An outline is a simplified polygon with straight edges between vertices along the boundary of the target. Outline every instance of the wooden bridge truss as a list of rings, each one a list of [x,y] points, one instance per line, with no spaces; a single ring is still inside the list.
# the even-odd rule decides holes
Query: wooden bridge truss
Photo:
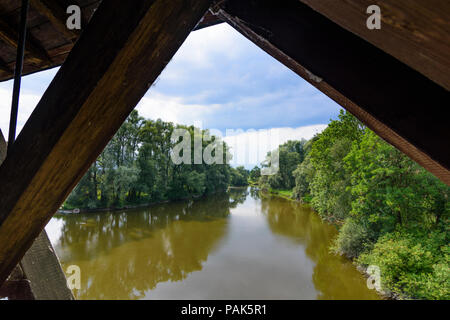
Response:
[[[191,31],[225,21],[268,53],[291,69],[352,113],[384,139],[409,156],[450,186],[450,139],[449,120],[444,115],[449,106],[450,70],[450,2],[443,0],[212,0],[138,0],[132,1],[112,0],[102,1],[31,0],[28,22],[23,73],[27,74],[62,65],[0,166],[0,285],[4,283],[64,200],[168,63]],[[20,0],[0,0],[0,80],[12,79],[18,35]],[[82,9],[82,31],[66,29],[65,8],[75,1]],[[380,5],[382,16],[382,29],[370,31],[366,26],[366,8],[372,4]],[[68,296],[51,295],[56,298],[68,298]]]

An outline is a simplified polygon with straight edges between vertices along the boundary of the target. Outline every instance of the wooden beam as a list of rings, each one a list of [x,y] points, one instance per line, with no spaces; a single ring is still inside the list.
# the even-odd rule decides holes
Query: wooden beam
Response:
[[[81,32],[78,30],[71,30],[67,28],[66,24],[66,20],[68,16],[66,12],[66,8],[61,7],[60,3],[55,0],[31,0],[31,5],[43,15],[49,19],[52,24],[60,33],[73,42],[78,37]]]
[[[21,268],[26,279],[30,281],[30,285],[33,296],[35,300],[74,300],[74,297],[71,291],[68,287],[65,275],[63,271],[45,230],[44,229],[33,243],[31,247],[25,254],[20,263]]]
[[[103,1],[29,118],[0,169],[0,284],[3,282],[83,175],[155,80],[209,7],[211,0],[173,0],[135,1],[109,0]]]
[[[450,154],[448,146],[450,135],[448,128],[448,118],[443,114],[450,102],[448,91],[396,59],[350,32],[344,29],[297,0],[288,0],[278,1],[272,0],[248,1],[230,0],[216,10],[216,14],[264,50],[283,63],[352,113],[376,133],[420,164],[450,186]]]
[[[68,33],[64,38],[72,39],[72,42],[66,43],[59,47],[56,47],[46,50],[47,55],[51,61],[47,61],[42,64],[39,59],[34,59],[28,54],[25,58],[28,63],[24,66],[23,75],[27,75],[61,65],[79,35],[74,39],[72,33],[69,37]],[[208,27],[224,22],[217,17],[208,12],[205,13],[205,14],[196,26],[193,31],[199,30]],[[8,68],[13,69],[14,67],[11,68],[11,63],[2,66],[0,62],[0,70],[4,70],[4,74],[0,74],[0,82],[8,80],[12,78],[14,73],[13,70],[8,71]],[[52,27],[59,28],[61,33],[65,31],[64,19],[62,20],[58,19],[58,21],[53,22]],[[31,0],[31,3],[34,8],[38,6],[37,2],[46,3],[55,3],[56,6],[60,1],[54,0]],[[88,17],[84,14],[85,10],[82,10],[82,27],[86,26],[89,21]],[[75,30],[73,32],[78,34],[82,32]],[[94,3],[88,6],[93,6],[96,4]],[[38,27],[31,28],[31,31]],[[58,14],[54,14],[55,18]]]
[[[35,300],[31,289],[31,285],[30,281],[26,279],[19,263],[13,270],[10,274],[5,282],[0,287],[0,298],[6,298],[12,300]],[[0,128],[0,166],[6,157],[7,151],[7,145]]]
[[[31,63],[38,64],[42,62],[46,62],[50,61],[50,60],[45,50],[37,44],[32,39],[28,33],[27,37],[25,49],[25,60]],[[12,47],[17,48],[19,36],[17,30],[4,21],[5,20],[0,19],[0,39],[4,41],[8,45]]]
[[[25,279],[22,270],[18,264],[6,281],[0,287],[0,299],[6,298],[9,300],[35,300],[31,289],[31,284],[29,280]]]
[[[317,0],[299,0],[341,26],[368,41],[428,77],[450,91],[450,1],[433,0]],[[378,5],[381,10],[382,21],[380,30],[369,30],[366,26],[366,21],[369,15],[365,12],[370,5]]]
[[[219,24],[224,22],[218,17],[219,16],[214,15],[209,11],[207,11],[203,17],[201,19],[193,31],[199,30],[205,28]]]
[[[4,72],[13,74],[14,72],[3,59],[0,58],[0,70],[4,71]]]

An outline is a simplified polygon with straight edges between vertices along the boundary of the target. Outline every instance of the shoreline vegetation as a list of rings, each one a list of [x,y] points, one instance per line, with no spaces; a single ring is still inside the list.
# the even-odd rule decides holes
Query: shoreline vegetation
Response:
[[[348,257],[367,277],[367,266],[376,266],[380,272],[380,291],[385,292],[382,296],[397,299],[450,299],[450,249],[449,240],[450,188],[399,151],[381,139],[350,114],[342,111],[337,120],[331,120],[327,128],[309,140],[289,141],[279,147],[277,151],[279,160],[277,173],[269,176],[261,175],[261,168],[270,166],[271,152],[267,155],[266,161],[250,170],[221,164],[175,165],[169,159],[175,143],[169,139],[174,128],[187,128],[191,133],[200,129],[156,121],[146,120],[133,112],[68,198],[62,209],[67,210],[82,207],[93,210],[105,207],[124,208],[199,197],[237,187],[256,186],[263,192],[309,205],[325,222],[335,225],[338,230],[338,235],[330,249],[336,254]],[[230,158],[225,144],[224,160]]]
[[[267,190],[259,189],[260,193],[281,198],[290,201],[296,202],[302,205],[302,206],[306,206],[311,207],[309,202],[305,202],[300,200],[293,197],[294,195],[292,191],[288,190],[279,190],[273,189]],[[344,255],[346,259],[350,261],[354,264],[356,269],[367,279],[372,275],[367,272],[367,267],[361,264],[359,264],[349,256]],[[382,299],[400,300],[403,299],[408,300],[412,298],[406,297],[401,298],[397,295],[391,293],[389,294],[375,287],[374,288]],[[323,223],[326,223],[337,227],[337,225],[330,222],[331,221],[326,221],[322,219]],[[253,187],[258,187],[258,184],[254,184]],[[314,211],[315,214],[319,214],[315,210]]]
[[[87,208],[61,209],[58,210],[56,214],[64,215],[67,214],[90,213],[107,212],[112,212],[124,210],[129,210],[141,208],[149,208],[153,206],[179,201],[197,200],[208,196],[213,194],[209,194],[207,195],[192,195],[188,197],[169,200],[161,200],[161,201],[145,203],[133,205],[127,205],[120,207],[109,207],[91,208],[93,209]],[[227,191],[230,189],[240,189],[245,188],[249,185],[245,186],[228,186]],[[220,191],[216,193],[222,192],[226,192],[224,191]]]
[[[380,290],[386,296],[397,299],[450,299],[450,249],[449,240],[450,188],[405,155],[384,141],[350,114],[342,111],[337,120],[332,120],[326,129],[308,141],[289,141],[279,147],[279,171],[272,176],[261,176],[258,181],[261,189],[284,198],[291,198],[310,205],[323,220],[336,226],[339,233],[331,249],[334,253],[348,257],[367,275],[367,268],[372,265],[379,270]],[[264,165],[270,162],[269,154]]]

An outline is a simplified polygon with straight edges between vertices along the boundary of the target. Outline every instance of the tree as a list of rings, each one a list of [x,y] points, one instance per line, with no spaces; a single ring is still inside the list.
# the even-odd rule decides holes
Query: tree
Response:
[[[257,182],[260,177],[261,177],[261,169],[257,166],[256,166],[250,171],[249,176],[249,180],[252,182]]]
[[[237,168],[231,168],[231,185],[234,186],[244,186],[248,185],[249,171],[247,170],[242,166],[238,166]]]
[[[341,111],[338,120],[331,121],[327,128],[318,135],[311,147],[310,156],[311,163],[314,168],[314,176],[309,186],[312,198],[311,202],[322,217],[329,220],[333,220],[342,221],[347,217],[351,207],[352,195],[347,189],[350,185],[351,172],[346,169],[343,159],[350,151],[353,144],[360,141],[364,131],[364,126],[348,112]]]
[[[274,175],[262,175],[259,182],[262,188],[281,189],[292,189],[295,185],[295,180],[293,174],[293,172],[303,160],[305,155],[304,145],[306,144],[306,140],[302,140],[300,141],[288,141],[277,148],[274,152],[278,152],[278,170]],[[266,158],[266,162],[269,162],[271,158],[272,152],[269,152]]]
[[[212,135],[206,130],[201,130],[192,126],[175,125],[169,122],[146,120],[139,116],[138,111],[133,111],[71,194],[66,202],[67,207],[95,208],[102,207],[120,207],[127,204],[146,203],[170,199],[178,199],[209,194],[226,190],[230,182],[230,173],[231,169],[227,162],[230,156],[227,145],[219,138]],[[191,164],[176,164],[171,161],[171,155],[177,142],[172,140],[172,134],[175,129],[183,129],[188,131],[192,138],[195,131],[204,137],[202,144],[202,155],[206,148],[214,160],[220,160],[222,150],[218,148],[223,146],[223,158],[221,163],[203,164],[193,164],[194,150],[194,143],[191,144]],[[249,172],[242,167],[235,170],[242,178],[241,184],[246,183]],[[213,144],[216,148],[210,148]]]

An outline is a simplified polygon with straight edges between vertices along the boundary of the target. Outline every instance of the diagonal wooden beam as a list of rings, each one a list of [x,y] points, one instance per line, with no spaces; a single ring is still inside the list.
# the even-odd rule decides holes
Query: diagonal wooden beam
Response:
[[[109,0],[102,2],[86,29],[82,34],[25,125],[0,169],[0,285],[4,281],[55,212],[155,80],[209,7],[211,0],[145,0],[135,1]]]
[[[50,61],[46,51],[41,47],[33,41],[29,34],[27,37],[25,48],[25,57],[26,61],[37,64],[44,62]],[[17,30],[6,22],[0,18],[0,39],[12,47],[17,48],[19,36]]]
[[[71,291],[67,286],[66,278],[55,252],[45,230],[43,230],[30,248],[25,254],[20,263],[9,276],[8,280],[0,288],[0,299],[3,291],[5,297],[14,298],[44,300],[73,300],[74,297]],[[0,165],[6,157],[7,144],[0,129]],[[17,297],[9,297],[9,295],[14,295]]]
[[[450,96],[447,90],[378,48],[351,33],[297,0],[269,0],[249,1],[229,0],[214,12],[245,36],[352,113],[385,140],[403,152],[450,186],[450,163],[448,119],[443,113],[450,103]]]
[[[66,8],[63,8],[58,1],[54,0],[31,0],[31,5],[40,13],[49,19],[53,26],[62,34],[69,40],[74,41],[80,34],[80,30],[71,30],[67,28],[66,24],[66,20],[68,16],[66,13]]]
[[[385,0],[381,1],[365,0],[299,0],[344,28],[352,32],[423,74],[448,90],[450,90],[450,1],[434,0],[423,1],[419,0]],[[371,30],[367,28],[366,21],[369,15],[365,12],[370,5],[378,5],[381,13],[381,30]]]

